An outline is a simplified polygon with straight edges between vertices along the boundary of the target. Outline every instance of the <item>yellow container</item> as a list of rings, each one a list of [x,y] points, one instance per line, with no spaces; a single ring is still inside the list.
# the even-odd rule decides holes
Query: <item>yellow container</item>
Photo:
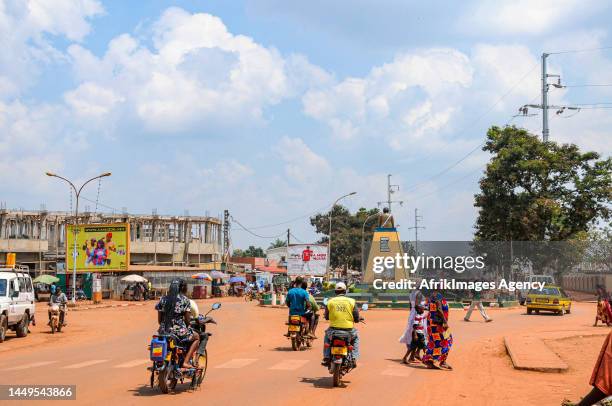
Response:
[[[7,253],[6,256],[6,266],[8,267],[12,267],[14,268],[16,264],[16,254],[14,253]]]
[[[92,298],[95,304],[96,303],[101,303],[102,301],[102,292],[93,292]]]

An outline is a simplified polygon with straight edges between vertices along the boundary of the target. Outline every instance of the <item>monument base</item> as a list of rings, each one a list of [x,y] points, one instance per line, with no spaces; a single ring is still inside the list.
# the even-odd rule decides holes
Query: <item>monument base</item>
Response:
[[[380,272],[374,272],[374,258],[379,257],[394,257],[398,254],[403,257],[403,249],[397,228],[388,228],[380,227],[375,229],[366,261],[366,265],[363,280],[364,283],[371,283],[376,279],[381,279],[384,281],[398,281],[407,277],[407,271],[403,268],[388,268]]]

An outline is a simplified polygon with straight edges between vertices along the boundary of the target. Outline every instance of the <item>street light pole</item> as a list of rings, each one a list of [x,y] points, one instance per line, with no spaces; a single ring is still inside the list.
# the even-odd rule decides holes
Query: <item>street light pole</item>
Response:
[[[364,266],[365,259],[364,242],[365,226],[369,219],[371,218],[379,215],[379,213],[374,213],[366,218],[363,224],[362,228],[361,253],[361,269],[362,279],[364,275],[364,270],[365,264]]]
[[[332,205],[330,210],[329,219],[329,232],[327,256],[327,279],[329,279],[331,255],[331,243],[332,239],[331,235],[332,231],[332,216],[334,207],[336,206],[339,201],[349,196],[355,195],[358,192],[352,192],[338,198]]]
[[[55,177],[61,179],[65,181],[71,186],[75,193],[76,199],[75,213],[74,215],[75,217],[73,229],[73,239],[74,241],[72,257],[73,255],[73,262],[72,301],[73,304],[76,304],[76,291],[77,249],[77,238],[78,218],[79,196],[85,185],[94,180],[104,177],[111,176],[111,172],[104,173],[90,179],[83,183],[79,189],[77,190],[76,186],[69,180],[63,177],[56,174],[50,172],[46,172],[46,175],[50,177]]]

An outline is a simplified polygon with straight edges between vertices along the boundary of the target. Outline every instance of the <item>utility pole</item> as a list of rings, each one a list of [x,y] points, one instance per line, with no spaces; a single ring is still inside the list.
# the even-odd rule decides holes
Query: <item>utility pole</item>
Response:
[[[388,173],[387,177],[388,181],[387,190],[387,201],[382,202],[384,201],[378,202],[379,207],[382,204],[386,204],[390,214],[392,211],[391,209],[392,203],[398,203],[403,206],[403,201],[393,201],[392,198],[392,194],[398,191],[399,191],[399,185],[397,185],[391,184],[391,179],[392,175]]]
[[[547,142],[549,137],[548,116],[548,96],[547,71],[546,58],[550,55],[546,53],[542,53],[542,76],[541,74],[542,87],[541,94],[542,92],[542,116],[543,120],[542,127],[542,138],[543,142]]]
[[[290,230],[288,227],[287,232],[287,248],[290,244]]]
[[[558,116],[566,110],[572,110],[579,111],[580,107],[568,106],[550,105],[548,101],[548,94],[551,85],[556,88],[564,88],[565,86],[561,84],[561,80],[560,75],[547,73],[547,59],[550,54],[548,53],[543,53],[541,59],[541,104],[526,104],[519,108],[519,113],[514,117],[529,117],[534,115],[529,113],[529,107],[543,110],[542,111],[542,142],[548,142],[550,133],[549,126],[548,113],[550,109],[555,109]],[[557,77],[557,83],[548,83],[548,78]]]
[[[421,229],[425,229],[425,227],[417,225],[419,224],[419,222],[424,218],[420,215],[418,215],[418,208],[415,208],[415,214],[414,227],[410,227],[407,229],[414,229],[415,231],[415,253],[418,257],[418,230]]]
[[[223,254],[225,258],[221,259],[228,263],[230,255],[229,251],[230,249],[230,238],[229,234],[230,230],[230,219],[229,210],[224,210],[223,234]]]

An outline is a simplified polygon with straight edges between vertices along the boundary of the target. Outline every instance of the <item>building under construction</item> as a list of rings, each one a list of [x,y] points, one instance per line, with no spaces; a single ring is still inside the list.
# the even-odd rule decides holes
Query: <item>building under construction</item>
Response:
[[[213,263],[221,260],[222,230],[222,219],[208,216],[182,216],[115,214],[108,214],[84,212],[78,218],[78,224],[97,224],[130,223],[130,267],[134,269],[175,268]],[[10,210],[3,208],[0,211],[0,262],[4,262],[5,254],[11,252],[16,254],[17,263],[28,266],[31,271],[48,270],[60,270],[64,268],[66,251],[66,226],[74,223],[75,219],[74,214],[63,212]]]

